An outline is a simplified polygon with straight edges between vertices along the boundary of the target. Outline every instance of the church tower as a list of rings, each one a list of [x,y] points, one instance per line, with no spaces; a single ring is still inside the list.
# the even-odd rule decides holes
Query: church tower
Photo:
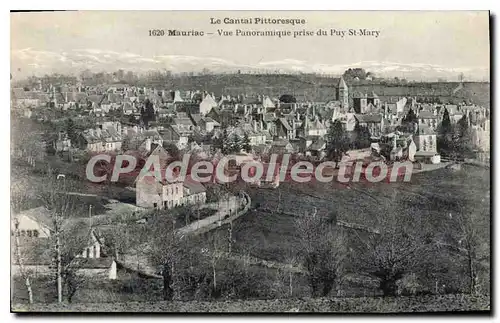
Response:
[[[337,90],[337,100],[341,102],[341,107],[342,107],[344,111],[348,111],[349,107],[349,98],[348,87],[343,77],[341,77],[339,81],[339,84]]]

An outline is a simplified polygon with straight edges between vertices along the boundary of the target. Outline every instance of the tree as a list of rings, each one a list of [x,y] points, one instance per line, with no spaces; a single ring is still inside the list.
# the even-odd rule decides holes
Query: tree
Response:
[[[475,294],[481,292],[488,292],[490,276],[490,255],[491,233],[490,226],[491,218],[490,199],[489,194],[483,195],[479,195],[471,194],[471,187],[482,187],[484,184],[484,178],[490,175],[484,174],[470,180],[467,185],[460,186],[451,194],[447,194],[442,197],[449,205],[449,212],[445,218],[443,239],[440,242],[440,246],[448,249],[451,253],[450,257],[451,259],[450,263],[457,268],[457,276],[463,279],[463,284],[460,284],[461,289],[471,294]]]
[[[80,287],[85,282],[85,278],[78,274],[78,271],[80,267],[80,262],[85,260],[82,258],[78,258],[78,256],[91,241],[92,230],[88,222],[84,220],[78,221],[65,224],[61,233],[61,259],[63,284],[65,291],[67,301],[71,303],[74,296]]]
[[[23,259],[25,255],[22,248],[19,238],[20,234],[18,225],[19,223],[17,218],[14,218],[14,233],[13,231],[14,239],[15,257],[15,261],[19,267],[20,272],[25,284],[26,288],[28,292],[28,300],[31,305],[33,302],[33,293],[31,285],[31,277],[29,271],[25,268]],[[20,211],[22,206],[26,203],[27,199],[26,193],[19,185],[15,185],[11,190],[11,206],[12,212],[16,213]]]
[[[464,157],[468,156],[472,153],[473,149],[472,144],[472,139],[471,132],[469,128],[468,120],[465,114],[458,122],[456,126],[455,132],[453,137],[455,150],[460,156]]]
[[[377,233],[372,233],[365,236],[358,235],[358,242],[353,244],[355,251],[352,261],[354,266],[360,273],[368,275],[378,279],[380,288],[384,296],[397,296],[397,282],[407,275],[419,272],[428,265],[430,248],[433,244],[433,238],[431,228],[425,219],[425,215],[414,212],[403,204],[396,200],[396,193],[394,189],[392,199],[381,205],[377,219]]]
[[[451,132],[452,130],[452,128],[449,113],[447,109],[445,108],[443,115],[443,119],[441,125],[441,129],[445,135]]]
[[[296,98],[292,95],[288,94],[284,94],[280,96],[279,101],[283,103],[295,103],[297,102]]]
[[[224,149],[224,138],[227,138],[227,131],[225,128],[222,137],[221,135],[215,136],[212,141],[213,144],[212,144],[214,151],[221,150],[219,151],[223,151]]]
[[[302,262],[308,273],[308,279],[311,290],[312,297],[323,297],[327,296],[333,288],[335,283],[341,274],[343,269],[343,265],[347,254],[345,248],[344,238],[339,228],[331,221],[327,217],[323,217],[314,210],[311,214],[306,213],[304,216],[300,217],[295,220],[295,226],[301,243],[298,253]]]
[[[242,145],[242,149],[248,153],[251,152],[252,149],[250,144],[250,140],[248,136],[249,135],[245,133],[243,138]]]
[[[418,123],[418,119],[415,113],[411,107],[408,112],[403,119],[401,123],[401,125],[403,129],[401,130],[408,132],[412,132],[412,133],[416,131],[416,124]]]
[[[459,213],[454,216],[457,228],[457,239],[454,250],[465,259],[465,266],[468,279],[468,293],[473,294],[477,294],[479,277],[478,272],[480,271],[482,262],[488,259],[489,249],[487,245],[487,227],[484,223],[484,218],[482,218],[475,212],[469,213]]]
[[[77,139],[77,135],[74,122],[71,118],[68,118],[66,124],[66,132],[68,136],[68,137],[73,145],[76,143]]]
[[[18,227],[19,223],[17,218],[14,219],[15,223],[14,235],[15,261],[18,264],[21,275],[25,283],[28,294],[28,300],[31,305],[33,302],[33,293],[31,285],[31,281],[29,272],[25,268],[23,259],[24,257],[19,237],[20,235],[19,229]]]
[[[148,127],[150,123],[151,122],[156,120],[156,116],[153,103],[148,99],[146,99],[144,105],[141,109],[141,119],[146,127]]]
[[[63,289],[66,285],[68,299],[70,302],[77,286],[75,282],[78,265],[74,260],[84,248],[88,242],[88,234],[90,227],[83,221],[67,221],[69,217],[75,214],[77,210],[74,199],[70,195],[65,193],[69,190],[71,185],[66,185],[66,178],[57,177],[50,168],[47,173],[48,177],[45,183],[44,189],[38,195],[39,199],[51,214],[53,234],[50,242],[55,261],[58,302],[61,303],[63,299]],[[82,230],[83,226],[87,230]]]
[[[343,75],[344,79],[348,80],[352,80],[357,78],[360,80],[365,80],[367,76],[367,75],[366,71],[362,68],[349,68],[349,69],[345,71]]]
[[[163,284],[163,300],[172,300],[174,296],[173,284],[174,278],[174,268],[176,267],[176,263],[179,259],[181,247],[181,240],[179,236],[174,233],[175,226],[173,217],[162,217],[161,220],[155,218],[150,235],[150,244],[151,248],[148,251],[148,255],[152,263],[156,265],[161,266],[162,270]]]
[[[223,144],[222,153],[226,155],[236,153],[241,151],[242,147],[242,139],[236,134],[234,134],[227,136],[227,131],[223,137]]]
[[[370,132],[367,126],[362,126],[358,123],[357,122],[354,129],[355,135],[355,140],[354,145],[353,145],[355,149],[361,149],[370,147],[371,143],[371,139],[370,141],[371,136]]]
[[[123,152],[125,152],[129,150],[131,145],[130,138],[127,136],[125,136],[122,142],[122,144],[121,148]]]
[[[330,127],[329,131],[327,135],[327,155],[330,160],[334,160],[337,163],[341,161],[343,155],[348,151],[349,147],[349,139],[348,139],[340,121],[336,120]]]
[[[219,262],[223,257],[225,252],[224,251],[225,246],[224,239],[221,232],[217,231],[209,236],[208,244],[208,248],[205,252],[209,259],[210,265],[212,272],[212,282],[213,292],[216,292],[217,288],[217,267]]]
[[[452,127],[448,110],[445,108],[443,115],[443,119],[439,127],[438,132],[439,136],[438,141],[438,147],[440,152],[445,154],[449,154],[453,144],[452,141],[453,128]]]
[[[407,124],[412,123],[417,121],[417,117],[415,113],[411,107],[408,112],[405,117],[404,117],[402,122]]]

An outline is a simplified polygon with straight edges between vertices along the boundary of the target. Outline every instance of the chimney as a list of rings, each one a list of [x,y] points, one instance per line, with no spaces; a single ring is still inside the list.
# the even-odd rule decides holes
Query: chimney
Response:
[[[259,121],[260,125],[260,130],[263,131],[264,129],[263,120],[262,119]]]

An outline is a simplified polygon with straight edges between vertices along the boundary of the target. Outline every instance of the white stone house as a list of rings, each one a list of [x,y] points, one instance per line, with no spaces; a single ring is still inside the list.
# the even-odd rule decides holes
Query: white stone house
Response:
[[[143,176],[142,178],[138,178],[136,184],[136,204],[140,207],[150,208],[169,209],[183,205],[190,205],[200,203],[202,204],[206,202],[206,190],[202,184],[187,178],[184,182],[180,181],[169,181],[165,178],[160,182],[153,176]]]

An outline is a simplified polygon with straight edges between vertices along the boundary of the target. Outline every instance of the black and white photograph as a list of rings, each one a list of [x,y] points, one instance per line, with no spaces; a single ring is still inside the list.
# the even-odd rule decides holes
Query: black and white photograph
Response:
[[[14,313],[66,312],[131,313],[340,313],[344,314],[491,313],[492,276],[491,113],[490,65],[491,15],[489,11],[129,11],[66,11],[10,12],[10,311]]]

